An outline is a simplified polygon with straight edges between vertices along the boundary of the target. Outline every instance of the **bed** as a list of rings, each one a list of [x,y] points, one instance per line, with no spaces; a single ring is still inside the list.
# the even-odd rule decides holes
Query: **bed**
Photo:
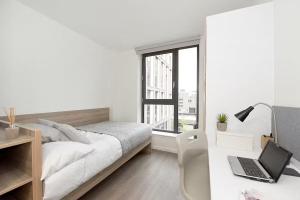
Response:
[[[122,122],[113,122],[109,121],[109,108],[95,109],[38,114],[22,115],[17,116],[17,121],[22,124],[31,123],[37,123],[38,119],[46,119],[61,123],[69,124],[84,132],[92,144],[88,144],[93,147],[93,152],[75,162],[66,166],[50,176],[40,181],[41,197],[36,199],[55,200],[61,199],[72,200],[78,199],[95,186],[116,170],[139,152],[151,152],[151,128],[143,124],[128,123]],[[42,144],[40,152],[43,148]],[[41,163],[36,164],[41,166]],[[41,177],[41,173],[38,175]]]

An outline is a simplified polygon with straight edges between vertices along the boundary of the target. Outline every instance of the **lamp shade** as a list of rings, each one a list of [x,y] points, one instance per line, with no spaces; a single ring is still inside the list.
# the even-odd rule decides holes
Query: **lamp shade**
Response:
[[[235,114],[236,119],[237,117],[241,122],[245,122],[244,121],[248,116],[250,113],[254,108],[253,106],[249,106],[248,108],[240,112]]]

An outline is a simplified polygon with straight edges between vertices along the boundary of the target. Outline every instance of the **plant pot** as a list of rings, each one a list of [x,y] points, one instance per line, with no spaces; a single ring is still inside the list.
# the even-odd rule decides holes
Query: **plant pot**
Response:
[[[18,127],[16,128],[5,128],[4,135],[5,139],[13,139],[18,137],[19,135],[19,129]]]
[[[225,132],[227,129],[227,123],[219,123],[218,121],[217,125],[217,129],[220,131],[221,131]]]

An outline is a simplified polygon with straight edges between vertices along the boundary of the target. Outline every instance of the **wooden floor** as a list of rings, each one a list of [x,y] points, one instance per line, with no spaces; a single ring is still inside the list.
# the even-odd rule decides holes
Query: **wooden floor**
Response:
[[[179,181],[179,168],[177,162],[177,155],[169,153],[157,151],[152,151],[152,154],[140,154],[136,156],[115,172],[92,190],[79,200],[184,200],[180,192]]]

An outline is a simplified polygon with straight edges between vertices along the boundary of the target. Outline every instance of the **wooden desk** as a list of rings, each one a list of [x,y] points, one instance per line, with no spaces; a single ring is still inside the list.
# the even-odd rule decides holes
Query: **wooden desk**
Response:
[[[280,178],[278,182],[273,184],[260,182],[252,180],[247,179],[233,175],[229,164],[227,160],[227,156],[230,155],[253,158],[258,158],[260,151],[251,152],[243,151],[237,151],[232,149],[228,149],[220,147],[213,146],[209,148],[209,156],[210,178],[211,200],[239,200],[239,196],[241,192],[246,189],[254,189],[264,196],[264,200],[300,200],[300,178],[283,175]]]

